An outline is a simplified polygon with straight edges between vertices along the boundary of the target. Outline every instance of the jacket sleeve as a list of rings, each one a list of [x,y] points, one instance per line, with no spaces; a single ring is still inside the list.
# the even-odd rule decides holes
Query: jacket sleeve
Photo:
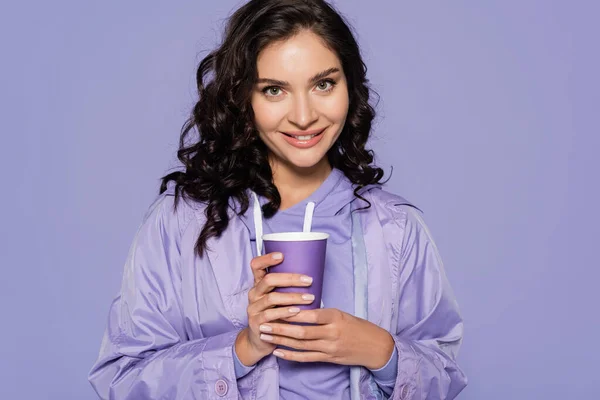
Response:
[[[396,222],[403,226],[404,235],[400,251],[400,274],[398,288],[400,296],[397,317],[397,331],[393,336],[398,354],[397,373],[396,379],[381,388],[395,400],[427,400],[454,399],[467,384],[466,377],[455,361],[463,337],[463,325],[458,306],[444,271],[443,265],[435,245],[424,222],[416,209],[409,206],[402,206],[403,212]]]
[[[214,336],[192,340],[187,337],[181,300],[180,248],[183,226],[182,221],[173,210],[173,196],[162,195],[150,208],[133,241],[124,270],[120,293],[110,307],[108,322],[98,358],[87,377],[101,399],[238,399],[238,394],[232,352],[237,330]]]

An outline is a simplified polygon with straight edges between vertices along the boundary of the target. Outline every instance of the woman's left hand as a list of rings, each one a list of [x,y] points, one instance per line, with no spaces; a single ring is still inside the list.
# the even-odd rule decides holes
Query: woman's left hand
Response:
[[[261,340],[274,344],[303,351],[294,351],[278,348],[272,354],[284,359],[301,362],[327,362],[346,365],[360,365],[374,370],[383,367],[391,356],[395,345],[392,336],[384,329],[366,320],[361,319],[337,309],[329,308],[310,310],[304,310],[294,316],[285,319],[285,321],[315,324],[306,326],[290,324],[279,322],[270,322],[259,327],[262,332]]]

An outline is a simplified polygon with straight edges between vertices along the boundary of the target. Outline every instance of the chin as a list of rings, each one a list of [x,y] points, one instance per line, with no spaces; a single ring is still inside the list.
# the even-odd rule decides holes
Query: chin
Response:
[[[327,154],[321,154],[319,151],[319,154],[311,154],[301,155],[297,154],[291,155],[285,157],[285,162],[289,165],[299,169],[310,169],[316,167],[321,163],[323,159],[327,157]]]

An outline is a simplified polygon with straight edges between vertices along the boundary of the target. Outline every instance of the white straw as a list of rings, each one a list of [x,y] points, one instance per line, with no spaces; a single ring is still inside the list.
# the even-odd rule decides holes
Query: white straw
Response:
[[[303,232],[311,232],[313,215],[315,206],[315,202],[309,202],[306,207],[305,212],[304,223],[303,228]],[[320,307],[323,308],[325,307],[322,299],[321,302]]]
[[[260,204],[258,197],[255,192],[252,192],[254,199],[254,205],[253,209],[255,230],[256,240],[257,256],[262,256],[262,248],[263,242],[262,238],[263,234],[262,217],[262,212]]]
[[[315,202],[309,202],[306,207],[304,221],[303,232],[310,232],[311,230],[313,214],[315,206]]]

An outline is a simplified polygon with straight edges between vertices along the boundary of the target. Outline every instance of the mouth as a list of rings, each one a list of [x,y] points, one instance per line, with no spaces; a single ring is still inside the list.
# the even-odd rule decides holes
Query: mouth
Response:
[[[326,128],[317,129],[308,131],[288,132],[280,132],[283,136],[286,142],[290,144],[290,145],[299,149],[309,149],[317,145],[321,140],[324,136],[323,133],[328,129]]]
[[[299,141],[308,141],[320,135],[324,132],[326,128],[321,129],[303,132],[292,133],[280,132],[283,134],[288,137],[295,139]]]

